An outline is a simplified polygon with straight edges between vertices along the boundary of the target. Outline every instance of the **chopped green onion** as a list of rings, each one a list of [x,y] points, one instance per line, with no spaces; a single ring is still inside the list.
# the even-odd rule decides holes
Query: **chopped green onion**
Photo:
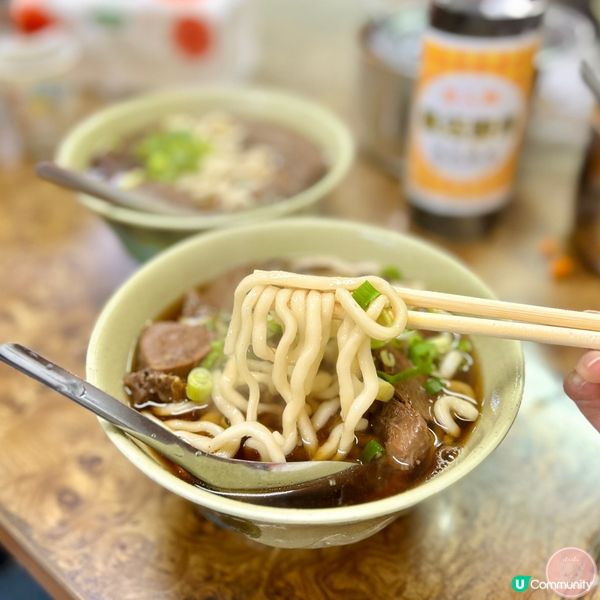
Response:
[[[208,370],[212,370],[214,368],[223,360],[224,356],[224,339],[219,339],[211,342],[211,349],[204,359],[201,361],[200,366],[201,367]]]
[[[431,396],[433,396],[439,393],[443,389],[443,385],[442,381],[438,378],[433,377],[429,377],[426,381],[423,386],[427,393]]]
[[[427,364],[431,366],[434,360],[439,357],[439,351],[435,344],[432,343],[425,340],[410,341],[409,349],[409,357],[414,365],[420,365]]]
[[[389,374],[382,371],[377,371],[378,376],[388,382],[394,385],[418,375],[427,374],[421,366],[413,366],[394,374]]]
[[[142,162],[147,177],[153,180],[165,182],[172,182],[178,179],[182,175],[196,171],[202,158],[211,150],[208,142],[193,135],[188,131],[160,131],[146,136],[141,141],[135,148],[135,153]]]
[[[380,276],[388,281],[398,281],[403,279],[403,275],[401,271],[396,267],[391,265],[383,268],[380,273]]]
[[[367,443],[362,452],[361,457],[361,462],[365,463],[369,463],[381,457],[385,454],[385,449],[377,440],[373,439]]]
[[[272,337],[281,336],[283,333],[283,326],[277,319],[270,315],[267,318],[267,333],[268,337]]]
[[[416,340],[422,340],[422,338],[418,332],[412,330],[406,329],[400,334],[395,338],[390,341],[391,345],[396,348],[406,350],[408,346]]]
[[[428,342],[435,345],[439,353],[442,354],[447,353],[451,349],[453,340],[453,336],[449,333],[441,333],[437,335],[428,338],[427,341]]]
[[[385,326],[391,326],[393,322],[393,315],[390,309],[384,309],[377,320],[377,322]]]
[[[388,402],[394,396],[395,390],[392,384],[378,377],[378,381],[379,387],[378,392],[375,399],[384,402]]]
[[[379,296],[380,296],[380,292],[368,281],[364,281],[358,288],[353,291],[352,295],[354,299],[359,305],[363,310],[367,310],[371,302]]]
[[[187,397],[192,401],[198,403],[203,403],[209,398],[212,391],[213,383],[212,373],[207,368],[197,367],[190,371],[187,378],[186,391]]]
[[[413,345],[423,341],[423,337],[421,335],[418,331],[410,331],[407,338],[406,339],[407,342],[409,347]]]
[[[375,350],[380,349],[386,346],[388,342],[387,341],[371,339],[371,343],[370,345],[372,350]]]
[[[472,344],[468,339],[464,338],[460,339],[457,345],[457,349],[461,351],[462,352],[470,353],[473,349]]]
[[[406,340],[403,339],[399,337],[397,337],[388,342],[395,348],[405,350],[406,348]]]
[[[383,349],[380,353],[380,358],[383,365],[389,368],[394,368],[396,364],[396,359],[394,355],[388,350]]]

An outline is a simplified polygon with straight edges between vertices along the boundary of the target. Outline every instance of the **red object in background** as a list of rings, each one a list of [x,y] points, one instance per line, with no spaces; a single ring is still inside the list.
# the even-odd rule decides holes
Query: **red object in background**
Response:
[[[211,28],[206,22],[194,17],[186,17],[177,20],[173,27],[173,34],[176,45],[182,53],[190,57],[198,57],[206,54],[211,48],[213,41],[213,36]]]
[[[19,31],[29,34],[35,33],[52,25],[57,21],[46,11],[36,2],[17,2],[11,8],[10,14],[13,22]]]

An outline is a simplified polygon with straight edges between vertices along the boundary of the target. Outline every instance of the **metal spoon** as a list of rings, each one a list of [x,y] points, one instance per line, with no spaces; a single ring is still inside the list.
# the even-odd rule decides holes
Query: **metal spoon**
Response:
[[[36,164],[36,174],[43,179],[64,188],[98,197],[112,204],[139,211],[168,215],[198,215],[197,211],[178,206],[151,195],[122,190],[110,184],[87,173],[63,168],[52,162],[43,161]]]
[[[150,446],[174,463],[180,466],[198,480],[197,485],[213,493],[237,499],[259,503],[278,504],[277,500],[296,497],[307,498],[312,493],[319,493],[343,485],[347,480],[351,470],[357,468],[357,464],[343,461],[313,461],[282,463],[266,463],[224,458],[211,455],[198,450],[169,431],[113,397],[20,344],[1,344],[0,349],[0,360],[56,391],[111,423],[127,434]]]

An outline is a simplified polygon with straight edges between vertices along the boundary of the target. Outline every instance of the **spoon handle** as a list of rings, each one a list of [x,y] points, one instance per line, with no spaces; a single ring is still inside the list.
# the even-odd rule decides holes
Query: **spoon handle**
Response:
[[[20,344],[0,344],[0,360],[75,402],[140,440],[155,448],[164,450],[166,446],[171,448],[175,445],[196,452],[196,450],[167,430],[96,387],[41,356],[30,349]]]
[[[126,433],[150,446],[187,471],[196,478],[195,485],[212,493],[239,500],[270,505],[288,505],[290,497],[302,503],[304,496],[322,488],[331,495],[331,481],[343,483],[351,470],[341,462],[325,462],[295,463],[288,469],[283,469],[287,464],[273,466],[269,463],[256,463],[210,455],[198,450],[169,431],[108,394],[22,345],[9,343],[0,345],[0,361],[38,381],[108,421]]]
[[[43,179],[64,188],[83,193],[102,199],[113,204],[139,211],[169,215],[192,215],[193,211],[178,207],[167,203],[149,194],[142,195],[130,190],[125,192],[110,184],[86,173],[63,168],[53,162],[43,161],[36,164],[36,174]]]

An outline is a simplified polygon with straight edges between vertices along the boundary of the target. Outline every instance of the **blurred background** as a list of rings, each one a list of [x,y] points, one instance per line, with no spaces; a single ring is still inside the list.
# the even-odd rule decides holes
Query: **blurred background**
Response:
[[[134,94],[166,86],[211,83],[262,83],[310,94],[345,117],[365,147],[393,169],[396,154],[384,145],[395,133],[388,118],[387,128],[380,123],[373,132],[375,103],[357,83],[364,72],[364,57],[371,55],[397,73],[397,78],[406,87],[404,98],[408,105],[419,66],[421,36],[427,24],[428,3],[420,0],[327,0],[316,10],[306,10],[292,2],[272,0],[208,0],[204,2],[180,2],[153,0],[130,2],[95,0],[3,0],[0,4],[0,82],[2,86],[0,166],[5,169],[25,159],[50,157],[69,125],[104,104]],[[594,55],[599,4],[593,0],[551,1],[543,22],[543,46],[536,59],[537,77],[534,106],[530,121],[530,135],[551,143],[581,145],[586,135],[593,100],[580,78],[578,64],[582,57]],[[310,30],[310,45],[305,45],[299,34]],[[325,82],[320,61],[330,61]],[[405,118],[409,107],[393,106]],[[284,62],[289,68],[278,68]]]
[[[20,198],[39,195],[40,201],[73,202],[55,218],[67,219],[76,206],[69,194],[52,195],[33,175],[34,162],[55,156],[57,146],[74,124],[105,106],[164,87],[215,84],[242,86],[255,84],[278,88],[312,99],[339,116],[350,129],[359,154],[342,185],[317,209],[321,213],[383,224],[399,230],[409,230],[438,242],[467,259],[476,272],[483,262],[494,262],[499,275],[493,285],[503,298],[573,306],[573,288],[556,287],[555,281],[577,276],[579,269],[600,273],[600,147],[594,116],[596,101],[579,74],[582,58],[600,68],[597,58],[600,0],[549,1],[539,30],[543,42],[535,54],[532,67],[533,88],[524,121],[524,141],[513,149],[517,168],[514,181],[509,182],[512,204],[496,203],[489,211],[448,213],[436,203],[422,202],[423,191],[407,185],[411,112],[421,68],[423,34],[427,30],[429,2],[394,0],[188,0],[0,0],[0,232],[10,213],[26,203],[30,215],[33,205]],[[46,596],[5,554],[0,565],[0,598],[42,598]],[[128,272],[153,252],[138,254],[129,246],[130,262],[125,264],[116,235],[104,228],[97,241],[114,258],[116,274]],[[524,298],[515,289],[511,279],[534,269],[541,279]],[[514,248],[505,261],[501,254],[514,242],[524,261],[516,265]],[[523,1],[505,0],[499,3],[508,14]],[[499,231],[487,220],[488,212],[500,217],[503,226]],[[473,226],[472,218],[486,216],[486,223]],[[458,230],[449,226],[460,219]]]

